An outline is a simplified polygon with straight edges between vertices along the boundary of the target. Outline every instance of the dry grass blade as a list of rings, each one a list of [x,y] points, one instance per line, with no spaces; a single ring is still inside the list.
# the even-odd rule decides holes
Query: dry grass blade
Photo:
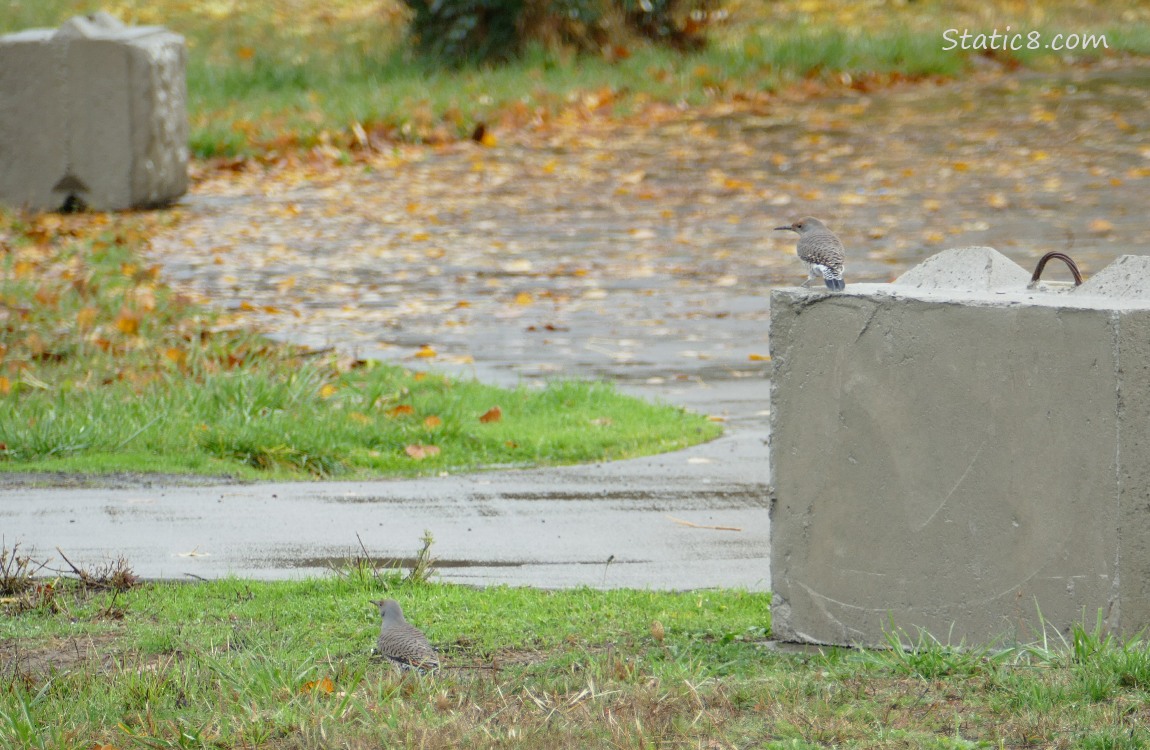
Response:
[[[0,595],[7,597],[17,596],[33,588],[35,575],[46,566],[46,562],[34,560],[30,555],[24,555],[19,552],[19,543],[14,543],[10,550],[0,541]]]
[[[673,522],[682,525],[692,528],[740,532],[744,530],[740,527],[717,525],[708,525],[700,524],[680,519],[667,515],[666,517]]]
[[[122,557],[86,568],[81,568],[72,563],[57,546],[57,551],[84,588],[95,590],[109,590],[117,592],[127,591],[140,583],[140,579],[131,569],[126,559]]]
[[[430,531],[426,530],[421,538],[422,546],[416,554],[413,566],[404,580],[409,583],[420,584],[429,582],[434,572],[434,559],[431,554],[431,549],[434,539]]]

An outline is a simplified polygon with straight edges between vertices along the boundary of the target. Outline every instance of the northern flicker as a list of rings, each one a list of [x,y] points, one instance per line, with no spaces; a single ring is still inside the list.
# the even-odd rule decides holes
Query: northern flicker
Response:
[[[436,653],[423,633],[406,621],[399,603],[391,599],[372,601],[378,608],[382,617],[381,631],[377,641],[377,649],[383,657],[402,670],[416,670],[422,674],[438,669],[439,663]]]
[[[776,231],[781,230],[793,231],[799,234],[799,241],[797,245],[797,254],[808,266],[808,277],[802,286],[807,287],[813,278],[822,277],[828,289],[841,292],[845,287],[843,272],[845,255],[843,245],[839,238],[818,219],[811,217],[805,217],[788,226],[776,227]]]

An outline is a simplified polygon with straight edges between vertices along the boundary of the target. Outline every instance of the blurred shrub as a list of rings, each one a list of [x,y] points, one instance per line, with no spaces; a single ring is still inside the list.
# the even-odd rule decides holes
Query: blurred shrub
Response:
[[[583,53],[618,54],[639,38],[683,50],[692,50],[704,47],[706,22],[709,13],[717,9],[723,0],[403,0],[413,13],[410,34],[416,47],[422,54],[451,65],[480,62],[500,62],[514,57],[530,42],[540,43],[549,49],[572,48]]]
[[[452,64],[485,61],[502,61],[514,55],[519,46],[518,22],[524,11],[526,0],[403,0],[413,12],[410,34],[419,52],[431,58]]]

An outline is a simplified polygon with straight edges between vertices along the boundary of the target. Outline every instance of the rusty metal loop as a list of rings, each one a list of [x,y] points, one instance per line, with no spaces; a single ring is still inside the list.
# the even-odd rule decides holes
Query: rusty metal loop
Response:
[[[1050,259],[1056,259],[1064,261],[1073,275],[1075,286],[1080,286],[1083,282],[1083,278],[1077,265],[1073,259],[1064,253],[1055,251],[1047,253],[1040,258],[1031,278],[1031,284],[1036,284],[1039,280],[1046,265]]]

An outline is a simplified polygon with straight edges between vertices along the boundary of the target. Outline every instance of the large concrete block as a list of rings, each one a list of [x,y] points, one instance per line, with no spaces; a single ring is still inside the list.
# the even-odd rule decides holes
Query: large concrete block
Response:
[[[186,192],[188,159],[185,74],[185,47],[183,38],[160,27],[126,27],[107,14],[99,13],[69,20],[57,31],[37,29],[0,37],[0,203],[37,210],[56,210],[77,201],[99,211],[164,205]]]
[[[1113,629],[1131,634],[1150,624],[1150,299],[1095,294],[1085,287],[1070,293],[1026,291],[1029,274],[1002,270],[1006,259],[989,249],[951,251],[938,259],[940,278],[962,279],[959,290],[908,272],[911,283],[850,286],[840,295],[785,289],[772,293],[771,351],[773,360],[771,460],[774,491],[771,536],[775,634],[784,639],[819,643],[882,645],[885,632],[897,627],[915,636],[921,628],[945,642],[1032,641],[1044,625],[1066,631],[1075,622],[1092,622],[1099,610]],[[950,266],[972,262],[994,272],[963,275]]]

